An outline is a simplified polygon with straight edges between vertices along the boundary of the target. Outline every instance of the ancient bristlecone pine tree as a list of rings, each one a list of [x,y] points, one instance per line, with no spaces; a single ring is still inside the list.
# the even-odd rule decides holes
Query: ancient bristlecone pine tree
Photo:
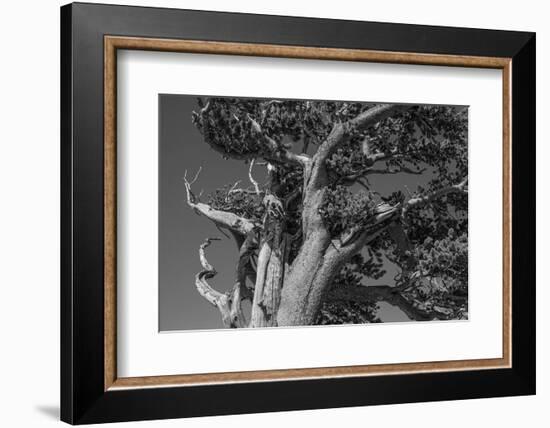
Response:
[[[206,143],[225,158],[242,160],[248,170],[250,186],[227,185],[202,200],[191,189],[200,176],[185,175],[188,206],[232,236],[237,245],[235,279],[225,292],[214,290],[207,281],[217,273],[204,252],[215,238],[207,238],[198,251],[203,269],[196,276],[196,286],[199,293],[220,311],[224,325],[228,327],[253,327],[375,322],[376,302],[385,301],[398,306],[412,319],[418,320],[467,318],[467,109],[462,107],[420,106],[343,102],[202,98],[191,118]],[[388,194],[380,194],[372,183],[377,175],[406,174],[428,177],[424,186],[408,186]],[[400,267],[392,286],[368,286],[369,279],[382,277],[388,260]],[[244,314],[243,300],[250,300],[250,314]]]

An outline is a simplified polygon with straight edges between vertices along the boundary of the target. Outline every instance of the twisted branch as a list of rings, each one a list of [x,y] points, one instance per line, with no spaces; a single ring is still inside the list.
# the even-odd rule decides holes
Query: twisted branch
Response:
[[[223,323],[227,327],[235,328],[244,326],[244,316],[242,312],[240,304],[241,300],[241,287],[238,282],[229,293],[221,293],[209,285],[208,280],[217,275],[217,271],[208,261],[206,257],[205,250],[212,242],[221,239],[214,237],[209,237],[199,246],[199,253],[200,261],[203,269],[195,275],[195,284],[199,294],[220,311]]]
[[[208,283],[207,280],[212,278],[217,275],[217,271],[214,268],[208,261],[206,257],[205,250],[211,243],[213,241],[221,239],[213,237],[214,238],[208,238],[199,246],[199,254],[200,260],[203,270],[196,274],[195,281],[198,292],[209,302],[213,305],[219,308],[224,305],[227,297],[226,295],[213,289]]]

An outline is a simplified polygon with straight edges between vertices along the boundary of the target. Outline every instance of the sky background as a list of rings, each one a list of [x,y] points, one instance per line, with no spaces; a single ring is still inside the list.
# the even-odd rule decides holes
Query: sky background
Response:
[[[210,285],[223,292],[232,288],[238,251],[234,240],[225,237],[207,218],[197,215],[187,204],[183,177],[186,169],[192,178],[202,165],[202,172],[193,187],[195,195],[202,190],[205,195],[225,185],[241,180],[245,188],[248,184],[248,166],[241,161],[225,160],[204,142],[201,135],[191,121],[191,112],[197,109],[197,95],[183,95],[159,94],[159,330],[163,331],[223,328],[219,311],[207,302],[196,290],[194,280],[195,274],[201,270],[198,251],[200,245],[206,237],[221,237],[221,241],[213,242],[207,251],[208,260],[218,272],[217,276],[209,281]],[[431,177],[403,174],[368,177],[372,187],[384,195],[396,190],[405,190],[405,185],[412,191],[420,184],[425,184]],[[381,301],[378,316],[384,322],[409,321],[408,317],[396,307]],[[385,267],[388,272],[381,278],[373,281],[368,285],[392,285],[396,269],[394,265],[388,262]],[[257,174],[261,174],[261,168],[257,167]]]

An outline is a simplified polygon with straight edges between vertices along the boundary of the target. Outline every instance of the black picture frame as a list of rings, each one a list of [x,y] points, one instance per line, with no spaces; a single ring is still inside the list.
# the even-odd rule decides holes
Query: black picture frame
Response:
[[[61,7],[61,420],[73,424],[78,424],[339,407],[524,395],[535,393],[535,39],[535,33],[259,15],[76,3]],[[358,49],[434,54],[504,57],[512,59],[512,366],[505,369],[440,372],[378,376],[279,381],[104,391],[104,238],[103,137],[104,35]]]

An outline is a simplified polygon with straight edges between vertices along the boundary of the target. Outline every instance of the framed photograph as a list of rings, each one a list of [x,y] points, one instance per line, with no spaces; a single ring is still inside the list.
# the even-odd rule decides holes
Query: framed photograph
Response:
[[[62,194],[61,369],[61,418],[75,424],[535,394],[535,37],[533,33],[86,4],[61,7],[61,190]]]

